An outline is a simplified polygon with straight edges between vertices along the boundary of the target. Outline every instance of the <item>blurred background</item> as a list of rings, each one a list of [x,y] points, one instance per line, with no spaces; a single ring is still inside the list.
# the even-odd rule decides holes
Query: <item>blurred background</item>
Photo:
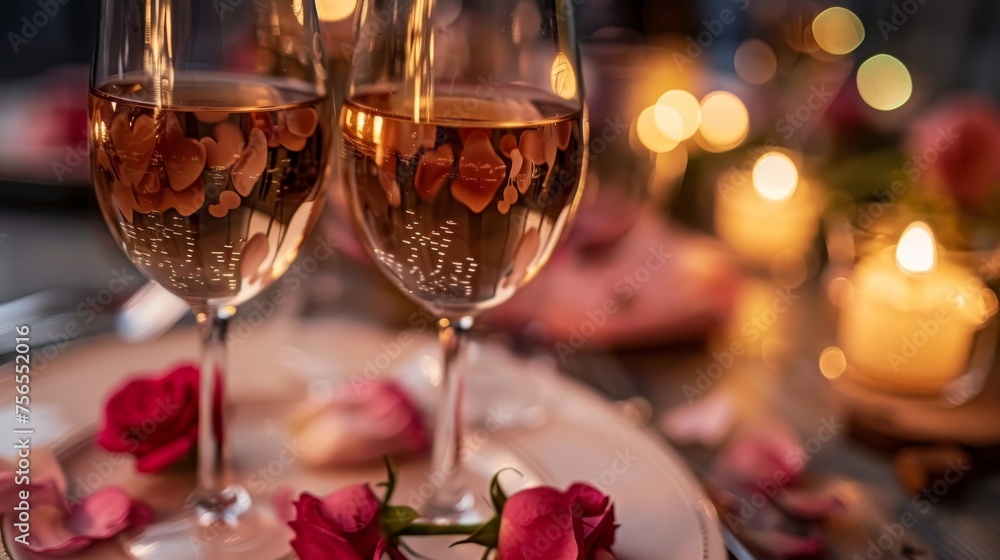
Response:
[[[992,0],[568,0],[563,6],[578,25],[591,127],[591,161],[586,194],[576,222],[551,263],[535,282],[485,319],[483,330],[525,352],[548,352],[563,369],[595,385],[642,424],[651,422],[679,447],[711,489],[721,513],[736,511],[750,465],[787,463],[788,450],[802,449],[829,410],[842,411],[850,432],[812,452],[807,486],[821,493],[834,490],[853,516],[838,525],[822,525],[830,557],[853,557],[874,534],[953,460],[975,463],[975,492],[951,494],[931,523],[895,545],[893,558],[999,558],[1000,485],[995,474],[1000,438],[994,412],[999,401],[994,363],[996,297],[991,289],[1000,271],[1000,71],[1000,4]],[[144,283],[109,235],[91,190],[86,128],[88,66],[95,40],[98,1],[90,0],[7,0],[0,7],[0,239],[0,330],[25,320],[52,321],[52,344],[115,328],[119,310]],[[367,261],[341,211],[336,172],[328,180],[332,200],[315,242],[339,248],[317,271],[301,272],[303,282],[279,312],[291,316],[352,315],[403,328],[415,310]],[[940,302],[958,309],[955,338],[899,336],[878,306],[906,289],[867,283],[866,258],[898,245],[914,225],[929,242],[913,251],[962,269],[968,281]],[[759,557],[806,554],[830,506],[791,501],[770,514],[729,528]],[[320,1],[335,91],[342,92],[355,0]],[[905,362],[860,390],[842,383],[886,331]],[[944,345],[935,356],[960,355],[935,361],[929,372],[913,368],[905,345]],[[155,333],[182,319],[182,311],[161,303]],[[68,336],[59,316],[84,318],[82,332]],[[512,19],[543,17],[528,0]],[[905,272],[926,272],[898,255],[896,264]]]

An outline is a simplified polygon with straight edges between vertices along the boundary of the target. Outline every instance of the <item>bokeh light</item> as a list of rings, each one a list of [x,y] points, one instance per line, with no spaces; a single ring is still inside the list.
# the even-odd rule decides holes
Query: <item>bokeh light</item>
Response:
[[[685,140],[693,136],[697,131],[702,121],[702,110],[697,98],[692,94],[684,90],[675,89],[668,91],[662,95],[654,106],[654,116],[658,126],[663,134],[678,140]]]
[[[755,190],[766,199],[773,201],[779,201],[791,198],[798,184],[799,174],[794,162],[785,154],[778,152],[770,152],[761,156],[755,164],[752,173],[752,180]]]
[[[649,106],[640,113],[636,123],[636,132],[639,140],[647,149],[657,153],[663,153],[668,152],[678,146],[680,139],[673,138],[663,133],[657,123],[655,116],[655,106]]]
[[[881,111],[888,111],[898,108],[907,102],[911,95],[913,88],[911,76],[905,65],[897,59],[887,54],[880,54],[874,56],[866,61],[859,67],[857,75],[857,86],[862,99],[870,106]]]
[[[577,82],[574,70],[568,58],[564,53],[559,52],[553,61],[551,69],[550,79],[553,92],[565,99],[573,99],[577,93]]]
[[[812,24],[813,35],[819,47],[830,54],[839,55],[850,53],[860,45],[865,36],[864,28],[859,18],[850,10],[840,7],[832,7],[818,14]]]
[[[345,19],[353,15],[357,4],[357,0],[317,0],[316,6],[319,18],[323,21],[337,21]]]
[[[834,346],[825,348],[821,353],[819,360],[819,367],[823,376],[829,379],[835,379],[844,373],[847,368],[847,364],[846,357],[841,349]]]
[[[746,137],[749,131],[749,115],[746,107],[740,98],[728,91],[716,91],[708,94],[701,100],[702,122],[699,131],[701,136],[708,148],[720,151],[730,150],[740,145]]]
[[[767,82],[775,75],[777,68],[777,58],[772,48],[764,41],[757,39],[751,39],[744,42],[737,48],[734,59],[735,72],[746,82],[757,85]]]

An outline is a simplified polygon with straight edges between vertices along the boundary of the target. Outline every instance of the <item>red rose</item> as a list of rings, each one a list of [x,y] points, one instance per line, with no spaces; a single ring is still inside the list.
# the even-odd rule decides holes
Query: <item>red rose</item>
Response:
[[[613,560],[611,549],[614,542],[616,528],[613,505],[608,497],[587,484],[575,483],[565,493],[549,487],[533,488],[516,493],[508,499],[502,510],[498,546],[498,560],[521,560],[544,557],[548,560]]]
[[[195,450],[198,442],[198,405],[199,369],[190,365],[183,365],[158,378],[136,378],[129,381],[108,398],[105,410],[104,426],[97,437],[97,443],[108,452],[133,454],[137,460],[136,467],[139,472],[148,473],[160,472]],[[214,407],[217,425],[221,439],[221,378],[217,377]]]
[[[322,500],[305,492],[295,504],[296,516],[289,524],[296,534],[291,544],[300,560],[379,560],[386,552],[394,560],[405,560],[404,556],[385,540],[382,531],[380,514],[381,504],[368,485],[360,484],[339,489]]]
[[[926,171],[928,179],[937,186],[946,188],[961,205],[974,209],[983,202],[991,190],[1000,187],[1000,111],[994,102],[987,97],[968,95],[954,98],[940,105],[917,122],[910,132],[907,145],[914,166],[911,174]]]

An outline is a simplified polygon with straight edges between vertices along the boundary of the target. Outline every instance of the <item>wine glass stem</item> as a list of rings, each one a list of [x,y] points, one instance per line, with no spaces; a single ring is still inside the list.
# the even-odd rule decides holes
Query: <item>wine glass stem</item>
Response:
[[[469,494],[463,483],[461,459],[461,447],[464,417],[463,410],[466,368],[464,358],[464,348],[467,336],[474,322],[470,315],[456,319],[438,319],[439,337],[443,353],[440,402],[435,429],[430,476],[438,484],[425,515],[435,521],[454,521],[472,505]]]
[[[197,476],[197,487],[194,494],[199,506],[209,509],[225,507],[218,502],[225,501],[221,494],[230,481],[228,469],[228,454],[225,450],[229,437],[225,430],[224,416],[225,412],[224,385],[227,369],[227,327],[231,313],[226,309],[208,307],[195,310],[201,336],[202,353],[200,371]],[[216,401],[221,405],[216,408]],[[216,391],[223,394],[216,395]]]

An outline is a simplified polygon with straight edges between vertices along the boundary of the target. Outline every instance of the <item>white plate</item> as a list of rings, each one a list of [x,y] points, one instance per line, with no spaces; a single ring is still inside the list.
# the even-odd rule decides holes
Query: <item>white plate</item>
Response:
[[[619,524],[615,549],[618,560],[725,560],[726,554],[714,509],[678,455],[651,432],[629,425],[608,402],[576,382],[553,373],[537,376],[546,420],[539,428],[516,427],[491,434],[472,463],[510,461],[526,471],[526,478],[506,477],[503,481],[512,488],[542,483],[563,487],[576,480],[594,482],[613,497]],[[234,437],[236,456],[249,466],[263,466],[272,461],[287,440],[281,422],[282,407],[271,403],[300,399],[304,385],[322,389],[322,372],[339,377],[361,372],[367,362],[392,363],[386,370],[397,370],[426,348],[426,335],[417,332],[405,337],[358,322],[324,321],[294,325],[284,322],[241,332],[239,323],[230,331],[245,343],[235,345],[229,387],[233,398],[241,402]],[[59,445],[93,432],[109,389],[130,373],[157,372],[168,366],[196,355],[194,332],[182,329],[154,342],[131,346],[109,338],[66,349],[35,374],[32,383],[32,425],[36,431],[34,445]],[[158,493],[154,506],[182,499],[188,476],[146,477],[134,473],[131,462],[117,462],[109,473],[107,455],[87,444],[66,453],[71,485],[79,485],[97,473],[103,483],[118,484],[137,494]],[[296,487],[321,493],[350,482],[382,480],[381,469],[318,472],[300,471],[293,464],[280,476],[290,477]],[[13,417],[13,392],[9,382],[0,385],[0,416]],[[93,548],[77,558],[109,560],[124,557],[110,545]],[[457,548],[434,557],[442,560],[479,557],[474,548]],[[421,475],[419,461],[401,466],[403,483]],[[11,449],[9,429],[0,434],[0,449]],[[303,377],[303,355],[314,365]],[[19,551],[14,560],[33,558]],[[0,379],[10,379],[12,372],[3,370]]]

